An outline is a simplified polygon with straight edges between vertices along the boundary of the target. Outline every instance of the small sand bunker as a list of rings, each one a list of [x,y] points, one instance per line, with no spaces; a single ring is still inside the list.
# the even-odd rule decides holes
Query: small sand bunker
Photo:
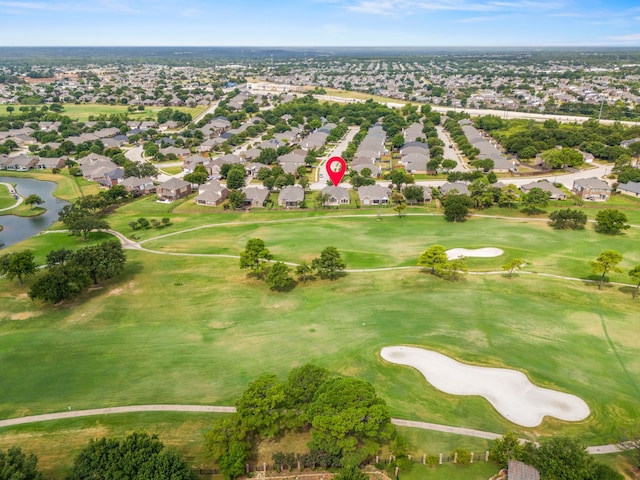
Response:
[[[462,257],[496,257],[501,255],[505,252],[501,249],[492,247],[483,247],[485,248],[472,249],[460,248],[456,248],[445,251],[449,260],[456,259]]]
[[[522,372],[508,369],[475,366],[461,363],[442,354],[421,348],[401,346],[392,346],[381,349],[381,357],[390,362],[415,368],[421,372],[429,383],[439,390],[449,394],[460,395],[476,395],[484,397],[506,419],[516,424],[526,427],[534,427],[539,425],[546,415],[567,421],[579,421],[585,419],[590,413],[588,405],[577,396],[536,386]]]

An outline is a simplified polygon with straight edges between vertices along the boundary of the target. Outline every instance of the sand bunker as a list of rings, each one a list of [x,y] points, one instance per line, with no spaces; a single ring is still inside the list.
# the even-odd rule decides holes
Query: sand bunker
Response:
[[[446,393],[457,395],[477,395],[486,398],[500,414],[513,423],[526,427],[534,427],[540,424],[546,415],[567,421],[579,421],[585,419],[590,413],[589,407],[583,400],[576,396],[536,386],[521,372],[514,370],[467,365],[439,353],[420,348],[401,346],[384,347],[381,351],[381,357],[392,363],[409,366],[418,369],[434,387]]]
[[[483,247],[485,248],[472,249],[460,248],[456,248],[445,251],[449,260],[456,259],[462,257],[496,257],[501,255],[505,252],[501,249],[492,247]]]

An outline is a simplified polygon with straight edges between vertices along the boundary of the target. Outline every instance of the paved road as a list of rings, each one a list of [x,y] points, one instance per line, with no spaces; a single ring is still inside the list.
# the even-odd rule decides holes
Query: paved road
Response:
[[[113,407],[84,410],[70,410],[54,413],[36,415],[0,420],[0,428],[46,421],[102,415],[124,413],[155,412],[159,411],[166,412],[189,412],[212,413],[236,413],[236,408],[231,406],[183,405],[164,405],[141,405]],[[392,418],[392,423],[398,426],[408,427],[487,439],[491,440],[502,437],[502,434],[446,425]],[[588,453],[595,454],[615,453],[623,450],[618,444],[587,447]]]
[[[316,170],[316,175],[315,182],[312,183],[310,187],[313,190],[321,190],[327,186],[327,182],[329,178],[326,172],[325,164],[328,159],[335,156],[341,156],[343,151],[347,148],[349,144],[353,139],[359,130],[358,126],[351,126],[348,130],[344,137],[322,158]],[[347,188],[351,185],[345,184],[340,184]]]

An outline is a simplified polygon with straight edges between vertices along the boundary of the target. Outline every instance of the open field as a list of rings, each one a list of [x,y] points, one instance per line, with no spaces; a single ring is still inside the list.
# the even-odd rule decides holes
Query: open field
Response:
[[[619,429],[640,415],[640,369],[637,301],[631,299],[632,287],[608,285],[600,292],[595,284],[521,274],[509,279],[505,275],[469,276],[458,282],[444,281],[415,269],[348,274],[336,281],[312,281],[287,293],[275,293],[239,269],[237,260],[128,251],[127,274],[71,304],[45,308],[27,299],[27,288],[0,278],[0,384],[13,386],[0,398],[0,418],[76,409],[151,403],[232,405],[249,381],[266,372],[284,376],[292,367],[311,362],[337,373],[370,380],[390,406],[393,416],[498,432],[514,431],[520,436],[534,439],[551,434],[576,435],[590,445],[616,442]],[[431,244],[465,248],[500,247],[506,252],[500,257],[467,259],[471,271],[496,271],[511,258],[520,257],[529,264],[524,270],[591,279],[587,261],[610,247],[626,256],[621,266],[626,270],[640,262],[637,252],[638,228],[615,237],[596,234],[591,227],[579,232],[551,230],[545,222],[474,217],[463,224],[446,223],[439,215],[411,215],[399,218],[389,209],[274,211],[192,213],[193,203],[160,204],[142,199],[120,208],[109,220],[119,231],[145,239],[144,248],[169,252],[239,254],[248,238],[262,237],[278,260],[297,262],[315,257],[328,244],[341,250],[350,269],[415,265],[418,254]],[[428,385],[417,370],[384,362],[379,356],[381,347],[405,344],[436,350],[466,363],[523,370],[536,385],[577,395],[586,401],[593,415],[576,424],[546,419],[539,428],[520,428],[504,419],[483,398],[449,396]],[[450,448],[486,449],[486,441],[424,432],[410,435],[410,442],[419,452]],[[73,425],[12,427],[0,430],[0,447],[23,433],[26,450],[39,428],[78,436],[77,449],[84,444],[83,421]],[[33,247],[40,262],[50,249],[83,247],[88,244],[60,232],[35,237],[11,249]],[[178,445],[171,428],[189,430],[195,438],[184,449],[201,441],[202,423],[185,425],[179,416],[158,420],[165,442]],[[141,216],[152,218],[171,217],[172,227],[133,232],[126,223]],[[151,413],[148,420],[129,419],[111,432],[156,425]],[[68,177],[58,176],[64,189],[83,188]],[[630,283],[626,273],[610,275],[611,280]],[[89,244],[110,237],[106,234],[92,234]],[[415,213],[434,212],[430,207],[411,209]],[[104,419],[105,424],[119,424],[119,420]],[[188,233],[179,230],[206,226]]]
[[[60,114],[68,116],[72,119],[82,121],[88,121],[89,116],[109,115],[114,114],[127,114],[130,120],[144,120],[151,119],[156,120],[158,111],[169,108],[187,113],[191,113],[193,118],[205,110],[207,106],[189,107],[145,107],[145,111],[128,112],[126,105],[87,104],[64,104],[64,111]],[[7,105],[0,105],[0,115],[7,114],[6,109]],[[21,105],[13,105],[15,109],[14,114],[18,114]],[[40,109],[43,105],[36,105],[36,109]],[[26,107],[32,107],[30,104]]]

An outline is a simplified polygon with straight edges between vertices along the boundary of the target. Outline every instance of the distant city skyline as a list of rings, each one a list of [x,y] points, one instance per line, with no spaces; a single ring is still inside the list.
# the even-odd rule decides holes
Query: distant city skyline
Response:
[[[587,46],[640,47],[640,6],[636,0],[309,0],[226,0],[84,0],[0,0],[0,46],[325,46],[542,46]]]

